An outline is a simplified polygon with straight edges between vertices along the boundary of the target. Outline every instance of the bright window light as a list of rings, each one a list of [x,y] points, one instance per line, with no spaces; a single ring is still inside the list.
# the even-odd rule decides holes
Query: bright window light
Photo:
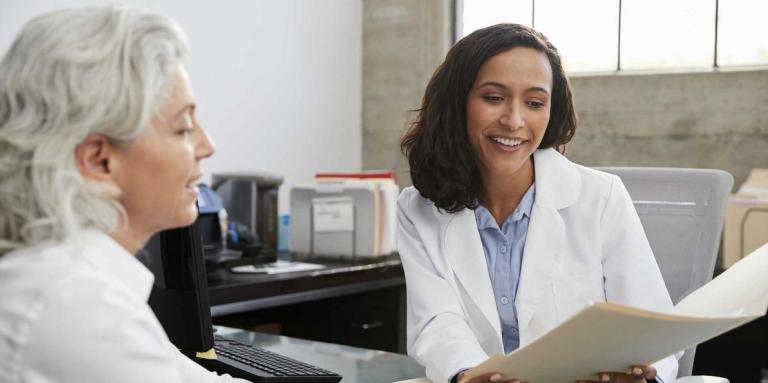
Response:
[[[768,11],[768,0],[611,0],[457,0],[461,14],[457,21],[457,37],[461,38],[480,28],[503,22],[517,23],[534,27],[545,34],[560,51],[567,72],[596,72],[620,70],[656,70],[710,68],[715,64],[715,13],[718,19],[717,66],[768,65],[768,23],[763,21]],[[619,5],[621,1],[621,20],[619,20]]]
[[[531,26],[532,16],[532,4],[531,0],[464,0],[463,7],[462,24],[460,34],[460,38],[465,36],[481,28],[500,23],[516,23]]]
[[[622,0],[621,69],[658,69],[711,67],[714,62],[714,38],[715,0]]]
[[[617,69],[618,49],[618,23],[619,5],[617,0],[585,0],[573,1],[551,0],[535,0],[535,28],[545,34],[560,53],[567,72],[613,71]]]
[[[718,53],[718,64],[722,66],[729,65],[751,65],[768,64],[768,23],[764,20],[768,14],[768,1],[748,0],[721,0],[719,4]]]

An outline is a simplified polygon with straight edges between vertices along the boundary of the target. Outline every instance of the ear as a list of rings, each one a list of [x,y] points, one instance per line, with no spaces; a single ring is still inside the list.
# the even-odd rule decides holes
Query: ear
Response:
[[[75,160],[79,170],[84,179],[105,182],[113,181],[112,158],[115,149],[106,136],[102,134],[96,134],[94,133],[87,136],[75,149]]]

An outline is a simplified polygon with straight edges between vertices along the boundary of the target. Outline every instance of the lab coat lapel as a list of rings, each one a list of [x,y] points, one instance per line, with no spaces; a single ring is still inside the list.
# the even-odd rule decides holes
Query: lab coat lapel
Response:
[[[515,302],[521,339],[521,344],[527,344],[530,339],[536,337],[540,331],[534,324],[548,322],[548,317],[554,313],[554,297],[552,285],[552,274],[558,264],[564,242],[564,227],[563,222],[557,210],[534,204],[528,230],[522,263],[520,278]],[[532,323],[534,317],[540,319]]]
[[[495,303],[486,261],[473,210],[465,209],[457,213],[448,223],[444,233],[444,248],[449,261],[453,266],[454,273],[486,318],[501,341],[501,331],[498,313]]]
[[[534,152],[536,194],[528,229],[515,305],[517,310],[521,344],[526,344],[540,335],[555,321],[555,297],[553,287],[554,274],[558,269],[565,245],[565,225],[559,211],[573,204],[579,197],[581,186],[581,179],[573,164],[554,149],[545,149]]]

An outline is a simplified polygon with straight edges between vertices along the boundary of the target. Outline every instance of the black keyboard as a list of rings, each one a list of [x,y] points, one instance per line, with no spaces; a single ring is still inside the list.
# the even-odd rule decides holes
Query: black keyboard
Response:
[[[244,344],[218,335],[214,335],[214,349],[217,355],[217,359],[214,366],[216,370],[228,373],[233,376],[256,382],[339,382],[342,377],[336,373],[289,358],[265,349]]]

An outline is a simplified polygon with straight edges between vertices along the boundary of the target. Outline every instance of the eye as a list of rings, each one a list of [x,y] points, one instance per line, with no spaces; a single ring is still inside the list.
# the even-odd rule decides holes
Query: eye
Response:
[[[177,131],[178,135],[187,136],[193,132],[195,124],[194,123],[194,116],[189,112],[184,114],[183,118],[178,121],[178,125],[179,127]]]
[[[494,95],[482,95],[483,99],[491,103],[497,103],[503,101],[503,97]]]
[[[526,104],[533,109],[540,109],[546,106],[546,105],[544,102],[536,100],[529,100],[531,101],[527,101]]]

